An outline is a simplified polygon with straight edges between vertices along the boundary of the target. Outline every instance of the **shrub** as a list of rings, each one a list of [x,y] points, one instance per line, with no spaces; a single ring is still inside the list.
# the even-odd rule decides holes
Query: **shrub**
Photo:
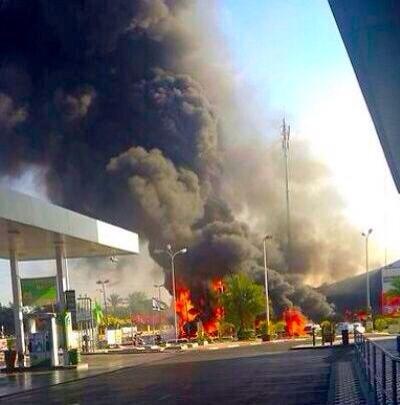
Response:
[[[255,331],[250,329],[244,329],[238,331],[237,336],[239,340],[250,340],[255,338]]]
[[[380,332],[388,328],[388,322],[383,318],[379,318],[381,319],[376,319],[374,323],[375,323],[375,330],[380,331]]]
[[[225,321],[221,321],[219,327],[219,335],[222,337],[231,337],[234,333],[234,325],[231,323]]]
[[[281,334],[285,332],[286,323],[283,321],[278,321],[274,324],[273,325],[273,331],[277,334]]]
[[[327,320],[323,320],[325,321],[322,321],[320,325],[322,329],[329,328],[331,327],[331,322]]]

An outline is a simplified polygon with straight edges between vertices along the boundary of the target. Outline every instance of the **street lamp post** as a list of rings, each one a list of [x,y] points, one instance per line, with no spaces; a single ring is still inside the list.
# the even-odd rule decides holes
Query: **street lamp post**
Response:
[[[187,248],[184,248],[179,250],[175,252],[172,250],[172,246],[168,243],[165,250],[159,249],[155,250],[154,253],[159,254],[163,253],[167,254],[170,258],[171,262],[172,282],[173,289],[174,311],[174,317],[175,337],[175,341],[179,340],[178,339],[177,313],[176,312],[176,296],[175,275],[175,271],[174,260],[177,255],[187,253]]]
[[[102,290],[103,294],[104,304],[106,319],[108,319],[108,314],[107,301],[106,288],[106,284],[110,283],[108,279],[105,280],[99,280],[95,283],[101,285],[102,285]]]
[[[270,315],[269,306],[269,295],[268,278],[267,257],[267,241],[272,239],[272,236],[267,234],[264,238],[263,240],[264,254],[264,261],[265,281],[265,289],[266,305],[265,303],[266,309],[266,326],[267,338],[268,340],[269,332]]]
[[[373,230],[370,228],[367,232],[363,232],[362,235],[365,239],[365,257],[366,263],[365,261],[366,273],[366,290],[367,288],[366,294],[366,299],[368,316],[371,311],[370,292],[369,268],[369,252],[368,245],[369,237],[371,234]]]

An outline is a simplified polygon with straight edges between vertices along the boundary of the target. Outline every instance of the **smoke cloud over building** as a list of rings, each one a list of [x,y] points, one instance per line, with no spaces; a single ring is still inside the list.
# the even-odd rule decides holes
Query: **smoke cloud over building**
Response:
[[[196,291],[213,278],[240,271],[247,272],[262,280],[262,237],[266,230],[274,235],[271,251],[271,295],[274,307],[278,311],[293,303],[300,306],[312,317],[325,316],[332,310],[325,297],[302,283],[328,281],[357,270],[361,255],[354,247],[357,233],[345,223],[340,200],[329,183],[329,175],[323,165],[315,161],[304,144],[293,145],[292,175],[293,199],[293,266],[286,272],[284,198],[282,186],[282,159],[277,145],[268,144],[256,135],[247,136],[245,117],[233,96],[234,77],[222,64],[208,38],[214,16],[204,10],[203,2],[176,0],[71,0],[67,2],[38,0],[0,0],[0,173],[4,176],[17,176],[33,167],[41,167],[49,198],[56,203],[137,231],[149,244],[150,252],[169,243],[177,247],[189,246],[189,254],[177,259],[177,273],[181,281],[190,287],[196,301]],[[168,271],[168,261],[154,255],[156,261]],[[212,42],[222,41],[216,35]]]

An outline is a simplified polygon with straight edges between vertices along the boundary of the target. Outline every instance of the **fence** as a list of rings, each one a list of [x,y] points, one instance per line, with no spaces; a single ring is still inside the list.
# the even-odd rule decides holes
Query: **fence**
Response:
[[[370,391],[374,398],[376,404],[390,404],[399,405],[399,386],[398,377],[400,366],[400,358],[389,352],[380,346],[375,342],[373,342],[360,333],[355,331],[355,346],[356,360],[358,365],[362,371],[367,382]]]

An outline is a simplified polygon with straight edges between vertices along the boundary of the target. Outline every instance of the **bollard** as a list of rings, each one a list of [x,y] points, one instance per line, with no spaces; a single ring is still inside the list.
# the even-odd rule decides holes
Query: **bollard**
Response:
[[[349,343],[349,331],[347,330],[342,330],[342,344],[344,345],[348,345]]]
[[[314,348],[316,344],[316,342],[315,327],[313,325],[312,330],[312,342]]]
[[[398,335],[396,339],[397,346],[397,350],[400,354],[400,335]]]

